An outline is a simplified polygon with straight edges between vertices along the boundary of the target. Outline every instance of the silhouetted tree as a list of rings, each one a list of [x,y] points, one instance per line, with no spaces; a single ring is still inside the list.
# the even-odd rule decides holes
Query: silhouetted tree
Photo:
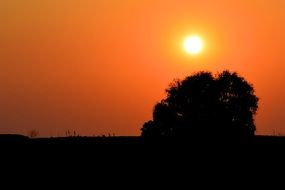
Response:
[[[254,117],[258,107],[258,98],[255,96],[253,86],[235,72],[224,71],[215,76],[208,72],[201,72],[187,77],[183,80],[174,81],[166,91],[167,95],[165,99],[155,105],[153,113],[153,119],[145,123],[141,129],[143,137],[150,137],[154,138],[161,137],[182,137],[197,139],[226,140],[247,140],[254,135],[255,131]]]

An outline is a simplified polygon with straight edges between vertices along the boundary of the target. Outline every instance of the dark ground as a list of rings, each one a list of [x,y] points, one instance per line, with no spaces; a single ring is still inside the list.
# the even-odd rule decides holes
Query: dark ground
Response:
[[[25,176],[31,180],[41,178],[41,184],[53,184],[57,180],[62,183],[75,184],[79,178],[88,179],[89,184],[96,186],[101,183],[106,186],[110,184],[116,185],[121,184],[130,184],[135,181],[136,186],[147,185],[151,188],[153,183],[167,185],[172,183],[191,186],[196,183],[201,187],[209,184],[204,182],[200,183],[198,180],[206,181],[210,179],[218,178],[222,184],[229,180],[235,180],[231,185],[243,184],[259,175],[264,177],[277,176],[280,172],[284,171],[285,155],[285,137],[269,136],[256,136],[251,143],[234,145],[225,143],[219,144],[190,142],[176,142],[167,140],[153,141],[147,141],[139,137],[73,137],[51,138],[36,138],[32,139],[21,135],[0,135],[0,156],[1,172],[9,179],[21,178]],[[176,187],[173,189],[184,189]],[[65,176],[69,180],[64,180]],[[261,178],[258,177],[259,183]]]
[[[178,154],[184,155],[217,154],[215,153],[238,154],[240,152],[243,154],[260,154],[266,153],[268,156],[276,153],[281,154],[285,153],[285,137],[281,136],[255,136],[251,141],[239,143],[234,143],[226,141],[221,141],[217,142],[209,140],[204,140],[198,139],[194,140],[168,139],[152,139],[152,140],[134,136],[112,137],[83,137],[79,136],[75,137],[31,138],[20,135],[0,135],[0,150],[19,152],[23,152],[24,153],[30,151],[31,154],[39,152],[46,154],[50,153],[59,155],[70,154],[84,155],[85,154],[93,154],[99,157],[103,157],[109,155],[110,157],[115,156],[134,155],[136,154],[145,156],[162,154],[180,155]]]
[[[158,143],[162,144],[166,143],[170,143],[170,141],[161,139],[156,141],[152,140],[147,140],[142,138],[138,136],[128,136],[106,137],[87,137],[81,136],[61,137],[39,138],[30,138],[26,136],[21,135],[7,134],[0,134],[0,145],[58,145],[86,145],[103,146],[108,145],[117,146],[115,145],[122,146],[144,146],[149,145],[153,143],[157,144]],[[246,144],[253,145],[284,145],[285,148],[285,136],[265,136],[257,135],[251,142]]]

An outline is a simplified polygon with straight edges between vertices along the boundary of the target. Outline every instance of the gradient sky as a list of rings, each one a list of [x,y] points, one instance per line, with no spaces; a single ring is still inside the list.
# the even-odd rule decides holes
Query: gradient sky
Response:
[[[64,135],[66,130],[76,131],[82,135],[100,135],[109,133],[119,135],[139,135],[142,124],[151,118],[153,105],[165,96],[164,90],[173,79],[180,78],[201,70],[207,70],[215,73],[224,69],[238,72],[254,85],[257,94],[260,98],[260,107],[256,120],[258,134],[285,134],[285,72],[285,1],[280,0],[124,0],[3,0],[0,3],[0,133],[17,133],[24,134],[33,129],[38,130],[42,136],[53,136]],[[206,46],[202,54],[194,57],[185,53],[182,48],[183,39],[190,34],[198,34],[204,39]]]

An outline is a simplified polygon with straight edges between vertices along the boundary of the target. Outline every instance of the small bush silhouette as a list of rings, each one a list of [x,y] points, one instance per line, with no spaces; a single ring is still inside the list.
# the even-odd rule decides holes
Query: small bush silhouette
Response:
[[[153,113],[153,120],[146,122],[141,129],[143,137],[153,138],[162,137],[172,137],[200,139],[223,140],[247,140],[255,135],[255,131],[254,116],[258,108],[258,98],[255,96],[253,86],[235,72],[224,71],[214,76],[209,72],[201,72],[187,77],[183,80],[174,81],[166,91],[167,95],[165,99],[155,105]]]
[[[35,129],[31,130],[28,132],[28,136],[31,138],[35,138],[38,137],[39,133],[39,131]]]

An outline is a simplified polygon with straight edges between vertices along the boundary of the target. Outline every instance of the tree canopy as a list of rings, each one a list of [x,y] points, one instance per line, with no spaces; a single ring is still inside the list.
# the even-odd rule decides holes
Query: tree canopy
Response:
[[[166,91],[166,98],[162,100],[154,106],[153,115],[153,119],[145,123],[141,129],[143,137],[153,138],[164,137],[174,137],[224,139],[247,139],[255,135],[256,128],[254,122],[254,117],[258,108],[258,97],[255,95],[253,86],[235,72],[224,71],[214,76],[211,72],[200,72],[187,77],[183,80],[177,80],[172,83]]]

